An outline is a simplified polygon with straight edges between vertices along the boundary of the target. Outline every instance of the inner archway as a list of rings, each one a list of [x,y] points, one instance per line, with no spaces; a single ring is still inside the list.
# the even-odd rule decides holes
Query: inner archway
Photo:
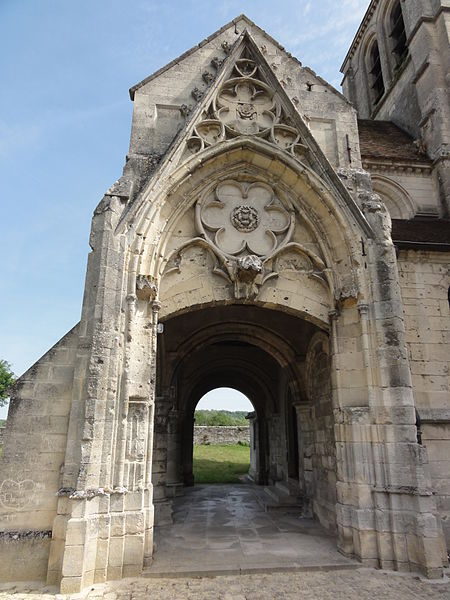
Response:
[[[240,483],[249,479],[250,463],[253,467],[252,474],[258,462],[255,456],[256,447],[254,435],[250,445],[250,425],[255,419],[256,413],[254,407],[246,395],[232,388],[216,388],[203,396],[195,407],[194,423],[193,470],[195,484]]]
[[[162,557],[169,556],[174,548],[205,548],[205,560],[219,563],[224,549],[238,564],[249,565],[254,559],[251,541],[259,546],[258,564],[278,567],[297,563],[307,552],[318,565],[324,560],[323,549],[338,562],[344,559],[335,551],[336,495],[335,454],[328,331],[312,322],[288,312],[243,303],[192,309],[165,319],[158,345],[158,383],[160,387],[156,405],[155,461],[160,485],[154,487],[156,533]],[[249,415],[252,459],[249,472],[253,482],[236,484],[196,485],[193,458],[195,412],[197,407],[216,409],[226,408],[223,400],[205,404],[204,397],[223,387],[232,388],[247,397],[253,410]],[[155,568],[165,568],[165,563],[158,558]],[[185,558],[191,569],[193,560],[190,554]],[[279,536],[279,544],[273,544],[273,536]],[[227,408],[240,408],[230,403]],[[286,531],[286,539],[278,535]]]
[[[233,304],[195,309],[164,319],[164,331],[159,336],[157,381],[159,386],[155,417],[154,472],[158,475],[154,490],[156,517],[165,520],[170,514],[172,499],[194,484],[193,463],[193,437],[195,408],[207,392],[223,387],[232,388],[247,396],[254,409],[251,421],[252,435],[252,460],[250,475],[255,483],[275,488],[284,494],[300,499],[306,514],[313,515],[330,531],[335,531],[335,505],[336,499],[335,450],[329,362],[328,333],[312,322],[287,312],[246,304]]]

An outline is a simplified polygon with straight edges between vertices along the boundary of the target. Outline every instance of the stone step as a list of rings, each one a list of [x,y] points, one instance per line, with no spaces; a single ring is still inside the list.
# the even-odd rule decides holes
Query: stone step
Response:
[[[267,500],[264,499],[265,511],[279,509],[294,508],[301,509],[301,500],[300,503],[298,497],[290,494],[288,486],[282,485],[275,485],[273,486],[266,486],[264,490]],[[281,484],[283,482],[277,482]]]
[[[290,496],[295,495],[291,493],[291,489],[288,483],[288,482],[283,481],[280,481],[276,482],[274,487],[283,495]]]

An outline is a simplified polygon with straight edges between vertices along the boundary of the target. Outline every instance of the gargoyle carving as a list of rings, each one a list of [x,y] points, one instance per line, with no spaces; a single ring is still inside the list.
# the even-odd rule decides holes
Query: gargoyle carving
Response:
[[[237,259],[235,266],[234,292],[237,299],[245,298],[246,299],[250,299],[256,297],[263,280],[264,267],[261,258],[255,255],[247,255]]]

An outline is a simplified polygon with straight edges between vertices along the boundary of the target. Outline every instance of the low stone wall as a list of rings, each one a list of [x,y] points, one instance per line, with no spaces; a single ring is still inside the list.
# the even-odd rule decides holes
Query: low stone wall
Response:
[[[239,442],[249,443],[250,439],[249,428],[248,426],[194,426],[194,444],[201,445],[235,444]]]

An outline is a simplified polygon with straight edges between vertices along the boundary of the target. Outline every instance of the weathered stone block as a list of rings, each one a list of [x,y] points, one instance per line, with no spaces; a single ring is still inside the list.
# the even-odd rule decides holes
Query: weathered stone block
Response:
[[[116,567],[116,572],[122,569],[124,552],[124,537],[123,536],[119,537],[112,537],[110,538],[108,558],[108,578],[110,578],[110,569]]]
[[[85,547],[82,545],[71,546],[66,544],[64,552],[64,555],[62,567],[62,578],[81,578],[83,574],[84,560]]]

